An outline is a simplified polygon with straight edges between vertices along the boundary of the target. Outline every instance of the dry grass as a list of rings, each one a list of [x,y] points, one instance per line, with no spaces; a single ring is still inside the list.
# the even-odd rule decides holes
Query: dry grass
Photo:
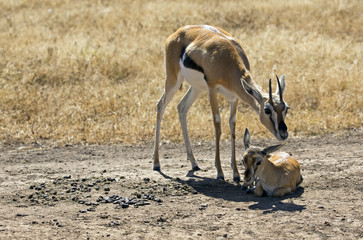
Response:
[[[266,90],[268,78],[286,73],[288,86],[284,97],[292,108],[286,120],[291,133],[296,136],[322,134],[348,128],[362,127],[363,119],[363,27],[363,1],[332,1],[328,0],[314,1],[197,1],[121,1],[111,0],[107,1],[21,0],[8,1],[0,0],[0,141],[4,144],[16,142],[30,142],[48,140],[58,144],[71,143],[93,143],[120,142],[130,144],[153,140],[156,109],[156,104],[162,93],[164,84],[163,46],[165,39],[179,27],[188,24],[209,24],[219,26],[230,32],[244,43],[250,60],[254,79]],[[192,108],[189,116],[190,134],[193,140],[212,140],[214,135],[209,104],[205,95]],[[178,92],[167,109],[162,125],[162,140],[183,141],[177,115],[176,105],[186,90],[185,85],[182,91]],[[257,117],[247,105],[239,104],[237,135],[240,139],[243,129],[247,126],[256,137],[271,137],[258,121]],[[228,119],[229,105],[224,99],[221,105],[223,117],[223,138],[229,138]]]

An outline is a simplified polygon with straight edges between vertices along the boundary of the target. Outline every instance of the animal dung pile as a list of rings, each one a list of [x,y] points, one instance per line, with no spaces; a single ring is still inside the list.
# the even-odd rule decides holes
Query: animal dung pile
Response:
[[[111,183],[116,184],[116,178],[103,178],[89,179],[85,178],[72,180],[71,176],[67,175],[62,178],[58,178],[49,183],[32,184],[29,188],[32,192],[25,197],[33,205],[46,205],[53,206],[57,204],[57,202],[70,200],[83,206],[79,211],[81,213],[91,212],[96,211],[97,206],[101,204],[114,204],[116,208],[123,209],[131,207],[137,208],[150,205],[154,203],[161,205],[163,201],[161,198],[152,193],[136,192],[128,196],[122,196],[115,194],[110,195],[111,189]],[[142,183],[146,184],[150,181],[143,179]],[[95,198],[93,193],[98,193],[97,197]],[[20,196],[21,199],[24,199],[24,196]],[[12,201],[18,201],[16,198]],[[98,194],[103,192],[105,194]]]
[[[95,212],[98,206],[105,204],[114,205],[116,209],[138,208],[153,205],[162,205],[164,200],[159,196],[182,196],[197,193],[195,189],[187,184],[183,183],[181,179],[173,179],[165,183],[155,181],[145,177],[137,181],[127,181],[124,176],[119,178],[105,177],[100,177],[73,179],[71,175],[66,175],[47,182],[34,183],[29,186],[30,189],[12,200],[15,201],[27,201],[31,205],[39,205],[54,206],[62,202],[72,202],[80,205],[80,213]]]

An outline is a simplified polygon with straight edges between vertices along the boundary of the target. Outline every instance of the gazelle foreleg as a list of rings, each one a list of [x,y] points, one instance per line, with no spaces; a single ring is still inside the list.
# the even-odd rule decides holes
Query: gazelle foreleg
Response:
[[[187,124],[187,115],[190,108],[197,98],[201,95],[201,91],[195,88],[191,87],[189,89],[181,101],[178,105],[179,118],[182,130],[184,140],[187,154],[187,158],[191,163],[193,171],[194,170],[200,170],[194,156],[191,145],[188,133]]]
[[[221,121],[218,103],[217,100],[217,92],[215,88],[209,88],[208,91],[210,104],[212,109],[213,119],[215,130],[215,166],[217,169],[217,179],[219,179],[224,180],[224,176],[221,165],[220,158],[220,147],[221,127]]]
[[[233,170],[233,180],[236,182],[240,182],[240,176],[237,167],[235,153],[235,131],[236,119],[236,115],[238,100],[234,101],[236,102],[231,102],[231,106],[229,122],[231,139],[231,166]]]
[[[153,165],[153,170],[158,171],[160,171],[159,153],[160,131],[161,123],[165,110],[166,107],[171,100],[174,95],[180,87],[181,83],[182,80],[176,77],[174,78],[167,78],[164,92],[157,105],[157,115],[156,119],[155,136],[154,150],[153,159],[154,160]]]

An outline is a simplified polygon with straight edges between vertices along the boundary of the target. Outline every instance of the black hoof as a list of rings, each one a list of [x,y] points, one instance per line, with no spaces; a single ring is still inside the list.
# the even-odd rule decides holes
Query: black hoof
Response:
[[[199,168],[199,166],[195,166],[192,170],[194,171],[198,171],[202,169]]]
[[[233,180],[234,182],[239,183],[240,181],[240,177],[234,177]]]
[[[160,172],[161,171],[160,167],[154,167],[153,170],[156,171]]]
[[[217,176],[217,178],[215,179],[223,181],[225,180],[224,177],[225,176]]]
[[[248,188],[246,192],[247,194],[254,193],[254,189],[256,188]]]

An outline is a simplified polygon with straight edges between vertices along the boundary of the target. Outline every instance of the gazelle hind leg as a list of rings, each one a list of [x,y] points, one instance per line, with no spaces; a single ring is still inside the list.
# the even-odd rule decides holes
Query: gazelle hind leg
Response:
[[[154,151],[153,158],[153,170],[158,171],[160,171],[159,153],[160,133],[161,121],[167,105],[180,87],[182,82],[182,79],[176,76],[174,77],[168,77],[166,80],[165,88],[164,92],[157,105],[157,114],[156,119],[155,136]]]
[[[188,133],[187,124],[187,115],[190,108],[198,97],[201,95],[201,91],[195,88],[191,87],[189,89],[181,101],[178,105],[179,118],[182,130],[184,140],[187,154],[187,158],[191,163],[193,171],[194,170],[200,170],[194,156],[191,145]]]
[[[217,169],[217,179],[224,180],[224,176],[221,165],[220,158],[220,147],[221,127],[221,121],[219,109],[217,99],[217,92],[215,88],[209,88],[208,91],[210,104],[212,109],[213,119],[215,130],[215,166]]]
[[[237,166],[236,162],[235,151],[235,134],[236,116],[237,106],[238,100],[234,101],[236,102],[231,102],[231,107],[229,123],[230,127],[231,141],[231,166],[233,170],[233,180],[236,182],[240,182],[240,177]]]

